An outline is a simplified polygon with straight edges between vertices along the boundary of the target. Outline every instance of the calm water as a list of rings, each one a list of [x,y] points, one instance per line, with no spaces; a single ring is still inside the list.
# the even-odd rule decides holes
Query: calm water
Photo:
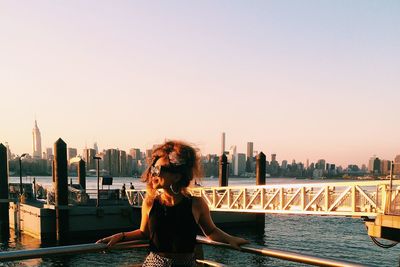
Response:
[[[373,266],[399,266],[400,250],[400,245],[387,249],[376,247],[368,236],[365,225],[362,219],[347,218],[341,217],[285,215],[266,215],[266,220],[264,233],[249,228],[233,229],[235,228],[223,229],[228,232],[249,239],[251,243],[277,249],[299,252],[311,255],[351,261]],[[96,253],[40,259],[8,263],[0,263],[0,266],[129,266],[133,264],[142,262],[147,253],[146,249],[135,249],[127,251],[117,251],[102,253]],[[205,258],[232,266],[307,266],[301,264],[284,261],[276,259],[258,256],[220,248],[204,246]],[[24,236],[21,241],[16,241],[13,237],[1,244],[2,250],[10,250],[41,247],[39,240]],[[137,179],[115,178],[113,188],[120,188],[124,182],[128,185],[131,180],[137,189],[145,187]],[[254,179],[247,180],[243,179],[231,179],[228,184],[254,184]],[[44,184],[52,184],[49,177],[39,177],[35,180]],[[96,178],[89,177],[88,182],[88,188],[96,188]],[[217,179],[204,179],[203,184],[207,186],[217,184]],[[272,179],[271,182],[279,182],[296,181],[288,179]],[[18,178],[11,178],[11,182],[16,182]]]

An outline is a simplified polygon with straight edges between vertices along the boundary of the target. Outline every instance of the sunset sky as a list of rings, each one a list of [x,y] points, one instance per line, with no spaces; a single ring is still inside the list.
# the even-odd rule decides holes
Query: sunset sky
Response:
[[[198,145],[203,154],[220,152],[221,133],[226,132],[226,146],[237,145],[239,152],[246,153],[246,142],[254,141],[254,150],[263,151],[269,161],[271,153],[276,153],[278,160],[315,161],[321,158],[338,165],[365,164],[372,155],[392,160],[400,151],[400,1],[122,1],[11,1],[0,1],[0,143],[8,143],[13,154],[32,153],[32,130],[36,116],[42,136],[43,149],[50,147],[60,137],[71,147],[82,149],[97,141],[100,149],[115,148],[126,150],[135,146],[143,150],[166,139],[182,139]]]

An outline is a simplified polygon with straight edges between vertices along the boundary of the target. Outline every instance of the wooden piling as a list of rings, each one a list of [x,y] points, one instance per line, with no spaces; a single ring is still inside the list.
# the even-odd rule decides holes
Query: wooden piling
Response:
[[[264,153],[260,152],[256,157],[256,185],[265,185],[266,183],[266,157]],[[256,214],[256,229],[262,233],[264,233],[265,223],[265,214],[263,213],[258,213],[260,214]],[[261,196],[263,199],[264,195],[264,190],[262,190]]]
[[[7,164],[8,160],[7,157],[7,149],[4,145],[0,143],[0,235],[2,238],[7,240],[9,235],[9,201],[8,203],[9,196],[8,175]]]
[[[55,186],[55,199],[56,221],[56,231],[57,239],[60,243],[64,243],[68,241],[69,222],[68,203],[68,171],[67,150],[67,146],[65,142],[60,138],[55,142],[54,147],[54,164]]]
[[[256,185],[265,185],[266,181],[266,157],[264,153],[262,152],[260,152],[256,157]]]
[[[79,163],[78,164],[78,182],[84,190],[85,188],[86,190],[86,164],[84,160],[80,159]]]
[[[228,165],[227,158],[225,154],[222,154],[219,161],[219,185],[220,187],[224,186],[228,186]]]

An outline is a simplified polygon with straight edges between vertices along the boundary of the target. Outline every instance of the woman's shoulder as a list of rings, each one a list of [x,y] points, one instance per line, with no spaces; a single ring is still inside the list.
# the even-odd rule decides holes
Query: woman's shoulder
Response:
[[[191,197],[192,199],[192,205],[195,207],[201,208],[205,206],[203,205],[206,205],[206,203],[204,199],[201,197],[193,196]]]
[[[146,196],[143,201],[142,206],[143,207],[146,209],[151,209],[155,203],[159,203],[159,199],[158,196],[152,197],[150,197]]]

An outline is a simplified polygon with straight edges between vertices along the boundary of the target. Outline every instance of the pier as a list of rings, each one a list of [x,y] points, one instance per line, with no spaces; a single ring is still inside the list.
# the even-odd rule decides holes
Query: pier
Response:
[[[259,225],[264,232],[265,214],[297,214],[324,216],[346,216],[367,218],[368,234],[373,237],[379,237],[399,242],[400,192],[400,181],[396,180],[365,181],[317,182],[286,184],[267,184],[265,177],[265,155],[261,152],[256,159],[256,185],[238,186],[229,186],[227,165],[223,157],[220,163],[219,187],[190,187],[191,195],[204,198],[216,223],[220,225],[251,224]],[[54,203],[44,203],[28,197],[33,195],[29,189],[29,185],[12,185],[16,188],[23,188],[24,194],[7,192],[3,189],[0,203],[2,208],[7,206],[8,213],[1,213],[0,223],[7,233],[10,227],[20,233],[27,234],[43,241],[58,240],[58,244],[66,244],[72,239],[92,239],[122,231],[129,231],[139,227],[141,216],[140,208],[145,198],[146,190],[126,189],[127,200],[119,198],[119,190],[100,190],[98,185],[95,193],[86,188],[85,161],[79,160],[78,184],[68,184],[68,177],[66,165],[66,145],[60,138],[55,144],[55,158],[53,166],[53,178],[55,189]],[[72,201],[69,192],[73,188],[80,188],[77,192],[96,196],[80,203]],[[255,249],[244,247],[252,252],[274,257],[274,251],[268,251],[264,248]],[[8,172],[0,171],[0,183],[8,185]],[[326,261],[315,263],[305,258],[298,262],[321,265]],[[88,246],[88,251],[97,251],[105,248]],[[275,256],[285,259],[287,255],[282,257],[278,252]],[[0,161],[3,154],[0,145]],[[324,266],[346,266],[329,264]]]
[[[60,138],[54,145],[55,157],[53,163],[53,179],[54,195],[48,194],[46,201],[36,199],[32,189],[32,184],[13,185],[8,183],[8,175],[6,166],[7,160],[4,146],[0,144],[0,203],[1,207],[0,222],[4,233],[8,233],[10,228],[15,230],[17,234],[26,234],[45,242],[57,240],[60,244],[67,243],[71,240],[88,240],[122,231],[128,231],[140,225],[140,210],[130,206],[127,201],[119,197],[119,190],[102,190],[98,189],[95,193],[96,198],[89,198],[90,190],[86,190],[85,162],[81,159],[78,163],[79,174],[78,179],[78,184],[68,184],[69,179],[67,168],[66,143]],[[8,188],[13,188],[10,193]]]

